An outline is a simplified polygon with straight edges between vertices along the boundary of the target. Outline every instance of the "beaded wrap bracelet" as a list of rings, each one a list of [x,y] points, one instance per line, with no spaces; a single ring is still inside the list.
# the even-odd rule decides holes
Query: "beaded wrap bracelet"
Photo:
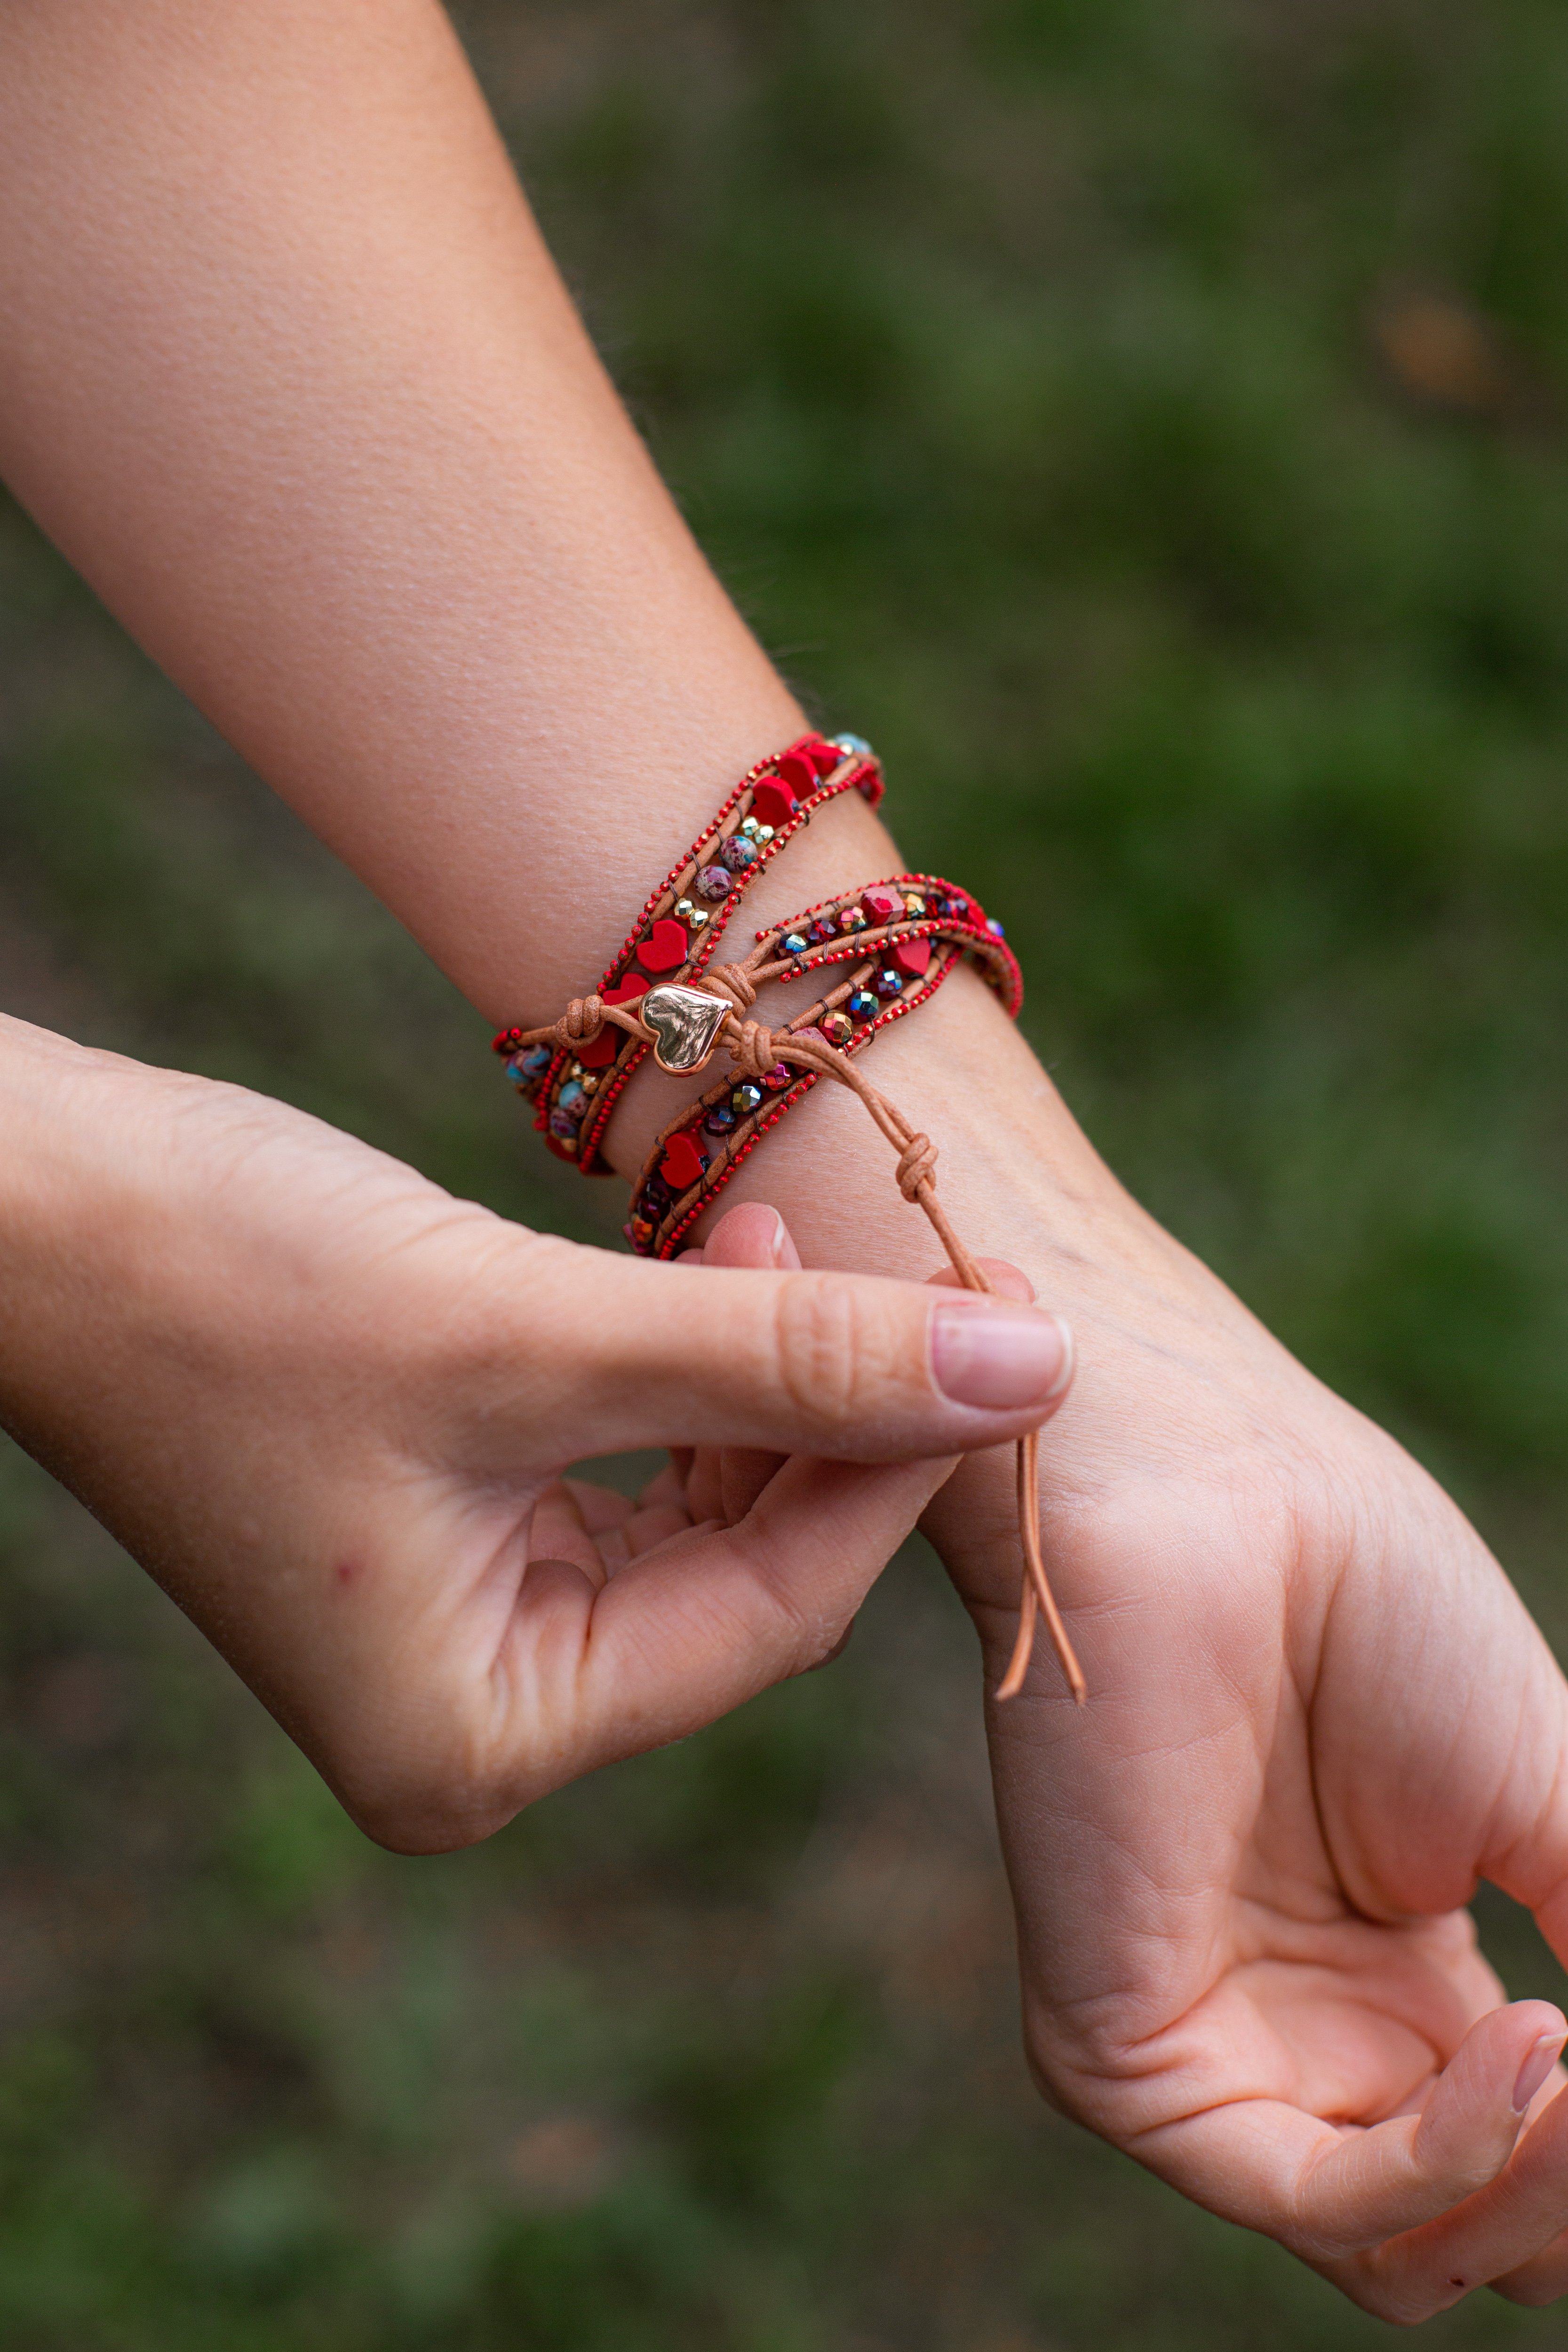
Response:
[[[755,763],[646,904],[626,940],[600,981],[596,993],[606,1005],[629,1004],[658,982],[690,983],[704,969],[745,888],[823,805],[853,787],[875,808],[884,790],[881,766],[865,740],[849,734],[832,739],[813,733]],[[616,1102],[648,1047],[611,1029],[565,1047],[529,1042],[524,1031],[503,1030],[493,1042],[518,1089],[535,1105],[535,1125],[550,1149],[585,1173],[610,1173],[602,1147]]]
[[[779,1033],[798,1038],[820,1036],[847,1056],[860,1051],[887,1025],[926,1003],[963,957],[973,961],[1014,1018],[1022,1007],[1023,984],[1016,961],[978,901],[938,876],[902,874],[818,904],[763,933],[741,967],[729,967],[724,979],[752,990],[774,979],[786,982],[852,959],[856,969]],[[666,1260],[759,1141],[816,1085],[819,1073],[780,1061],[757,1076],[719,1084],[678,1115],[659,1135],[634,1187],[626,1236],[637,1253]]]
[[[694,1075],[723,1050],[733,1074],[667,1127],[640,1177],[627,1232],[635,1248],[665,1258],[766,1129],[822,1076],[855,1092],[899,1156],[896,1174],[902,1196],[927,1215],[963,1287],[989,1293],[994,1286],[952,1225],[935,1193],[936,1147],[857,1070],[850,1057],[887,1022],[927,1001],[962,956],[975,961],[1015,1015],[1023,997],[1017,962],[975,900],[935,877],[903,875],[822,903],[791,923],[762,932],[742,963],[706,969],[721,924],[689,924],[695,903],[684,898],[756,807],[756,796],[798,754],[800,781],[814,782],[738,870],[748,873],[830,793],[858,782],[873,803],[881,793],[880,768],[859,738],[810,738],[755,767],[648,904],[601,991],[572,1003],[552,1024],[505,1030],[494,1041],[519,1088],[542,1102],[538,1125],[585,1171],[592,1167],[616,1094],[648,1049],[664,1070]],[[1016,1444],[1016,1501],[1025,1568],[1016,1642],[997,1699],[1015,1696],[1026,1676],[1038,1618],[1043,1615],[1076,1703],[1084,1704],[1088,1689],[1048,1583],[1039,1543],[1037,1429]],[[789,1025],[774,1031],[750,1017],[759,987],[851,960],[858,969]],[[569,1067],[595,1080],[563,1108]],[[706,1124],[729,1098],[730,1123]],[[717,893],[715,906],[733,896],[732,885]]]

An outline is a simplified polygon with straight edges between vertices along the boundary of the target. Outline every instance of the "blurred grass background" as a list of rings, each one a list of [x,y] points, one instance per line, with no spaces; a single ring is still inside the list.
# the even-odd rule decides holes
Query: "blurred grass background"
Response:
[[[1031,978],[1030,1030],[1112,1163],[1324,1375],[1394,1427],[1478,1516],[1560,1643],[1568,1633],[1564,1013],[1568,1007],[1568,10],[1542,0],[1158,0],[470,2],[459,21],[562,260],[668,474],[742,605],[823,715],[879,742],[910,856],[967,878],[1006,919]],[[1368,2345],[1383,2334],[1271,2248],[1209,2221],[1038,2106],[1016,2055],[1008,1924],[992,1850],[967,1633],[928,1561],[895,1568],[845,1661],[688,1744],[560,1795],[475,1854],[408,1863],[370,1848],[222,1666],[77,1509],[15,1453],[0,1458],[0,2339],[10,2352],[1041,2352]],[[80,1036],[258,1086],[338,1121],[510,1214],[604,1235],[610,1204],[553,1176],[496,1079],[481,1024],[138,657],[19,516],[0,521],[0,1005]],[[1479,2299],[1426,2330],[1441,2347],[1568,2344],[1568,2323]],[[1562,1975],[1508,1905],[1483,1899],[1484,1932],[1514,1991],[1558,1991]]]

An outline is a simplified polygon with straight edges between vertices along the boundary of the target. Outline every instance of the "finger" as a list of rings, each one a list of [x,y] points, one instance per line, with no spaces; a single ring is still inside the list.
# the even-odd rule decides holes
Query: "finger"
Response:
[[[1071,1348],[1062,1326],[1037,1307],[995,1298],[839,1273],[770,1273],[709,1266],[668,1266],[535,1238],[519,1265],[530,1277],[501,1318],[495,1373],[517,1400],[530,1425],[529,1445],[581,1456],[587,1426],[596,1451],[707,1442],[882,1463],[1003,1444],[1037,1425],[1060,1398],[1071,1375]]]
[[[1568,2032],[1562,2012],[1543,2001],[1523,2001],[1494,2011],[1476,2022],[1439,2074],[1421,2111],[1347,2133],[1282,2101],[1258,2098],[1211,2108],[1149,2133],[1136,2151],[1175,2185],[1233,2219],[1272,2234],[1321,2267],[1342,2266],[1443,2215],[1491,2183],[1508,2163],[1525,2120],[1514,2095],[1539,2088],[1542,2044],[1549,2065]],[[1516,2259],[1542,2243],[1544,2231]]]
[[[1522,2137],[1509,2165],[1493,2181],[1437,2221],[1376,2251],[1363,2265],[1387,2315],[1421,2317],[1447,2306],[1478,2284],[1507,2281],[1514,2300],[1530,2300],[1550,2278],[1552,2249],[1568,2225],[1568,2100],[1558,2097]]]
[[[634,1506],[625,1496],[595,1481],[568,1477],[561,1482],[574,1501],[583,1525],[590,1535],[596,1537],[620,1525],[629,1517]]]
[[[684,1507],[690,1466],[689,1450],[682,1449],[682,1459],[671,1458],[639,1491],[637,1500],[637,1507],[648,1507],[665,1504]]]
[[[752,1267],[788,1271],[801,1271],[802,1259],[778,1210],[763,1202],[746,1202],[731,1208],[716,1223],[702,1252],[702,1262],[710,1266]]]
[[[766,1203],[747,1202],[731,1209],[716,1223],[707,1244],[704,1261],[708,1265],[797,1271],[802,1267],[798,1252],[780,1213]],[[743,1518],[786,1457],[780,1453],[760,1449],[730,1447],[711,1452],[703,1465],[704,1475],[693,1498],[706,1517],[711,1511],[731,1526]]]
[[[573,1484],[561,1479],[546,1486],[536,1501],[528,1531],[527,1546],[529,1559],[544,1557],[564,1561],[582,1573],[595,1589],[605,1581],[605,1563],[597,1543],[589,1532]]]
[[[1033,1303],[1037,1296],[1034,1286],[1023,1271],[1007,1261],[981,1256],[977,1263],[989,1278],[997,1295],[1012,1300]],[[926,1278],[930,1286],[963,1287],[956,1269],[950,1265],[945,1265]]]
[[[922,1462],[883,1468],[791,1460],[741,1528],[694,1530],[634,1559],[595,1594],[579,1572],[563,1563],[529,1564],[497,1668],[497,1688],[505,1695],[508,1737],[514,1746],[510,1800],[516,1808],[584,1770],[690,1734],[771,1685],[821,1663],[839,1642],[875,1577],[910,1530],[950,1465]]]

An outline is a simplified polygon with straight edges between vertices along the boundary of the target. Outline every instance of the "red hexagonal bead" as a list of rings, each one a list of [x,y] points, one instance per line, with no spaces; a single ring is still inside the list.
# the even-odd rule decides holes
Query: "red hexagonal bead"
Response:
[[[699,1181],[704,1171],[705,1162],[695,1140],[689,1133],[680,1132],[674,1136],[667,1146],[660,1160],[658,1172],[662,1180],[676,1196],[682,1194]]]
[[[891,961],[900,973],[906,977],[917,977],[924,974],[929,969],[932,944],[929,938],[899,940],[892,949]]]
[[[798,809],[798,794],[784,783],[765,779],[754,788],[751,813],[759,824],[765,824],[776,831],[788,824]],[[815,787],[815,776],[802,789],[809,791]]]
[[[645,970],[657,975],[676,970],[687,961],[689,950],[688,932],[684,924],[671,918],[665,918],[654,923],[647,936],[637,945],[637,955]]]

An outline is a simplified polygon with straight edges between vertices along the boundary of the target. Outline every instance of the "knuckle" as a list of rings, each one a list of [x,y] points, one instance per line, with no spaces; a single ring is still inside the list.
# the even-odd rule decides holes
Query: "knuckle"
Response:
[[[862,1416],[884,1405],[894,1381],[889,1340],[857,1286],[833,1279],[805,1276],[783,1285],[776,1307],[774,1337],[781,1381],[791,1401],[803,1415],[825,1426],[841,1426],[847,1418]]]

